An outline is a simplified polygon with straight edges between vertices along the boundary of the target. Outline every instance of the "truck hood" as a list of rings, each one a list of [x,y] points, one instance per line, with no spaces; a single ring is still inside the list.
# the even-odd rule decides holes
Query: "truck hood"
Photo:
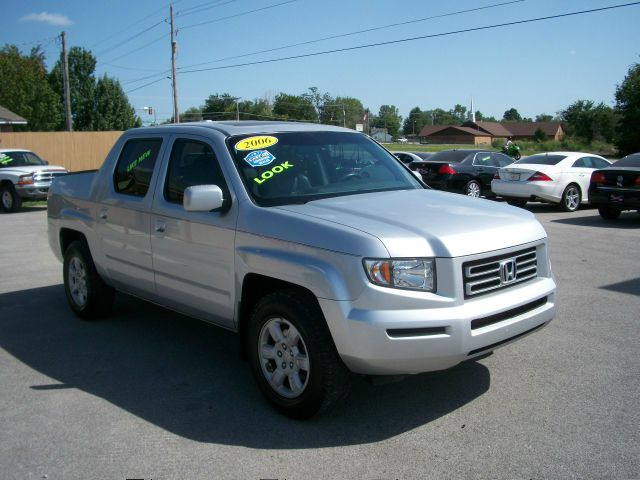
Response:
[[[535,241],[546,237],[546,233],[541,225],[530,212],[498,202],[431,190],[409,190],[363,194],[313,201],[306,204],[280,206],[279,209],[354,229],[377,237],[387,249],[391,257],[456,257],[492,251]]]

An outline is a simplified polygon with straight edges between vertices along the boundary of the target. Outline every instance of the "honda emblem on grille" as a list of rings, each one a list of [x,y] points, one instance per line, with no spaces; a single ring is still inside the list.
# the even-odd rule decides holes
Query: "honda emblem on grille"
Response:
[[[514,258],[512,258],[501,261],[499,267],[501,284],[506,285],[511,283],[515,281],[517,273],[516,262]]]

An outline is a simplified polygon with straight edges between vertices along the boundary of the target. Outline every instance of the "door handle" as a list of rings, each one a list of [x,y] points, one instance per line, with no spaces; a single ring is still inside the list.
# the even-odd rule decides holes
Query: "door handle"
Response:
[[[155,231],[162,234],[165,233],[166,229],[166,223],[163,221],[161,221],[157,220],[155,226]]]
[[[101,209],[98,216],[100,220],[106,220],[108,217],[108,211],[106,208],[102,208],[104,209]]]

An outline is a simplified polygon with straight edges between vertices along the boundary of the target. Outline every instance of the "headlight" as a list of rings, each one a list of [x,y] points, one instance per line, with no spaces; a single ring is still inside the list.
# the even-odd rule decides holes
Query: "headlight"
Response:
[[[32,172],[31,174],[23,175],[20,176],[18,182],[15,183],[18,185],[29,185],[34,183],[34,176]]]
[[[363,263],[366,272],[371,282],[381,286],[395,288],[416,290],[434,292],[436,287],[435,262],[433,259],[364,259]]]

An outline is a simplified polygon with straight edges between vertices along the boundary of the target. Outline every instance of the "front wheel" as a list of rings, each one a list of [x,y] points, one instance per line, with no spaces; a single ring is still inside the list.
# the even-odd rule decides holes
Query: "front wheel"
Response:
[[[4,184],[0,189],[0,203],[2,210],[8,213],[12,213],[17,212],[21,208],[22,200],[20,196],[17,193],[13,185],[9,184]]]
[[[471,180],[466,184],[465,189],[465,194],[468,196],[477,198],[481,196],[481,186],[478,182],[474,180]]]
[[[560,209],[566,212],[572,212],[576,211],[579,207],[581,202],[581,194],[580,190],[578,186],[573,184],[569,184],[565,189],[562,195],[560,205]]]
[[[617,208],[607,205],[598,207],[598,211],[601,217],[606,220],[614,220],[618,218],[621,214],[621,210]]]
[[[319,307],[308,297],[297,292],[277,292],[265,296],[256,305],[250,319],[248,335],[249,358],[253,374],[261,391],[277,410],[290,417],[298,419],[309,418],[321,410],[327,409],[348,392],[350,381],[350,373],[340,359]]]
[[[105,316],[110,312],[114,298],[114,290],[101,279],[95,267],[87,244],[82,241],[73,241],[66,250],[64,256],[63,271],[65,291],[69,305],[75,314],[82,319],[92,319]]]

